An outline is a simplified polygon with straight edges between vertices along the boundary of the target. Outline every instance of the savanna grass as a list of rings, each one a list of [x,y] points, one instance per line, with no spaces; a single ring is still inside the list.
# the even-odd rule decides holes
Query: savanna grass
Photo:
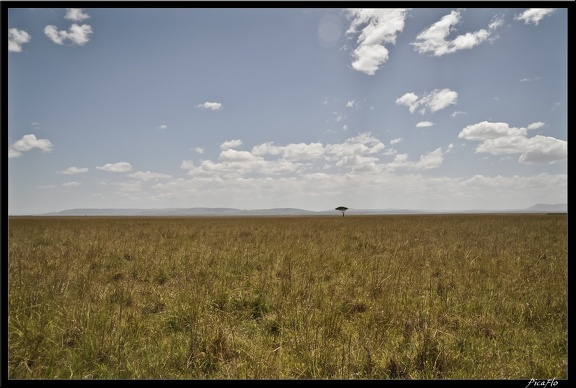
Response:
[[[102,217],[9,217],[8,246],[8,379],[527,379],[567,379],[567,215],[453,215],[355,216],[348,214],[344,217],[224,217],[220,218]]]

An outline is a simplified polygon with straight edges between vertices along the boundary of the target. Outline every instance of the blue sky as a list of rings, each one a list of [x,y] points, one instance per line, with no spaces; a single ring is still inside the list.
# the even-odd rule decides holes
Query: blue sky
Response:
[[[567,203],[567,9],[447,8],[374,9],[298,8],[184,8],[180,9],[100,8],[70,9],[8,8],[8,98],[7,102],[8,214],[36,214],[74,208],[124,208],[229,207],[248,209],[291,207],[312,210],[329,210],[341,205],[358,209],[400,208],[439,211],[463,211],[471,209],[520,209],[539,203]]]

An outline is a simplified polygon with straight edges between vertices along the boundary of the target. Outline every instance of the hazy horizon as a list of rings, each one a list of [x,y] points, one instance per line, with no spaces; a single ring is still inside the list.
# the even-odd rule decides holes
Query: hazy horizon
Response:
[[[215,215],[224,214],[228,212],[232,215],[249,214],[288,215],[295,212],[298,213],[324,214],[328,213],[341,214],[341,210],[331,209],[312,210],[300,208],[241,208],[219,207],[208,208],[204,207],[191,207],[189,208],[79,208],[63,209],[58,211],[42,213],[13,213],[8,216],[31,216],[54,215],[60,214],[65,215],[88,215],[87,211],[91,214],[106,215],[123,214],[142,215],[146,214],[153,215]],[[495,211],[508,212],[520,212],[524,211],[535,212],[543,212],[558,211],[567,212],[567,203],[559,204],[535,204],[527,208],[516,208],[493,210],[495,209],[468,209],[459,211],[446,209],[438,211],[418,209],[380,208],[348,208],[344,213],[351,214],[400,214],[451,213],[469,214],[480,213],[490,213]]]
[[[358,209],[417,209],[435,212],[480,209],[502,210],[528,208],[536,204],[567,204],[567,30],[568,8],[544,9],[512,8],[410,8],[404,9],[272,8],[11,8],[2,7],[7,16],[7,98],[8,214],[40,214],[78,208],[218,208],[257,209],[288,208],[322,211],[342,205]]]

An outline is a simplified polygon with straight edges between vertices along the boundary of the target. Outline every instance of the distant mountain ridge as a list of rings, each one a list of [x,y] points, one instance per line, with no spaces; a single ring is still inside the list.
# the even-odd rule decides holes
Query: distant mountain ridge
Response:
[[[314,211],[292,208],[249,209],[193,207],[195,208],[172,208],[150,209],[119,209],[107,208],[109,209],[87,208],[69,209],[57,212],[44,213],[38,215],[45,216],[302,216],[325,215],[340,215],[339,211],[334,210]],[[537,204],[526,209],[492,210],[473,209],[465,211],[441,211],[443,212],[406,209],[356,209],[350,208],[345,214],[350,215],[409,214],[442,214],[447,213],[451,214],[468,213],[567,213],[567,204]]]
[[[557,204],[553,205],[545,204],[537,204],[525,210],[537,211],[552,212],[556,211],[559,212],[567,212],[567,204]]]

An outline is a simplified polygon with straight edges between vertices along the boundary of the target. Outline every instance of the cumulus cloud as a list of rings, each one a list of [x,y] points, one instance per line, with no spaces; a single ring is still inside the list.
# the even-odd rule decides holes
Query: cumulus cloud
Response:
[[[416,127],[429,127],[434,125],[433,123],[428,121],[423,121],[425,122],[418,122],[416,125]]]
[[[282,153],[282,147],[276,146],[275,146],[273,142],[267,142],[262,144],[254,146],[251,151],[254,155],[260,156],[268,154],[269,155],[278,155]]]
[[[63,45],[67,40],[71,42],[71,44],[76,45],[82,46],[88,42],[92,33],[92,29],[90,25],[79,25],[75,23],[70,26],[69,31],[62,30],[58,30],[56,26],[51,25],[45,26],[44,32],[48,38],[52,40],[55,44]]]
[[[65,170],[57,172],[60,174],[69,175],[82,174],[90,170],[87,168],[80,168],[72,166],[68,168]]]
[[[232,148],[238,147],[243,144],[241,140],[239,139],[235,139],[237,140],[232,140],[223,142],[220,146],[220,147],[222,150],[226,150]]]
[[[286,146],[281,148],[281,151],[284,159],[291,161],[302,161],[314,159],[317,159],[324,155],[324,146],[320,143],[312,143],[308,144],[302,143],[295,144],[290,144]]]
[[[160,124],[159,129],[163,129],[161,130],[166,129],[167,129],[167,125],[163,125],[165,124],[161,125]]]
[[[67,11],[65,18],[66,19],[73,21],[79,22],[85,19],[89,18],[89,15],[85,14],[82,9],[76,8],[68,8]]]
[[[8,158],[13,158],[22,156],[23,152],[29,151],[34,148],[37,148],[45,152],[50,152],[52,148],[52,145],[50,141],[46,139],[37,139],[34,134],[30,134],[24,136],[9,147],[8,154]]]
[[[223,162],[250,162],[255,160],[259,160],[260,158],[254,155],[247,151],[239,151],[232,149],[227,149],[222,151],[219,159]]]
[[[404,30],[405,20],[408,9],[384,9],[350,9],[346,10],[348,17],[352,20],[346,34],[356,34],[360,28],[359,36],[356,41],[357,47],[353,50],[352,54],[355,59],[351,66],[356,70],[373,76],[383,63],[387,62],[389,57],[389,52],[385,45],[390,44],[395,44],[397,35]]]
[[[162,179],[168,179],[172,178],[172,175],[160,173],[150,172],[152,171],[137,171],[137,172],[130,174],[126,175],[129,177],[144,181],[148,181]]]
[[[411,92],[410,93],[406,93],[395,101],[397,105],[403,105],[408,106],[411,113],[413,113],[416,108],[418,107],[419,103],[417,103],[419,99],[417,95]]]
[[[456,103],[457,101],[458,93],[449,89],[437,89],[419,98],[416,94],[410,92],[405,94],[396,100],[396,104],[401,105],[406,105],[409,109],[410,113],[414,113],[420,107],[419,113],[424,114],[428,110],[433,113]]]
[[[479,123],[467,126],[459,133],[458,137],[467,140],[481,142],[474,152],[479,153],[487,153],[495,155],[501,155],[520,154],[519,162],[525,164],[553,164],[567,159],[567,141],[561,140],[555,138],[537,135],[531,138],[527,137],[527,128],[522,128],[510,127],[507,123],[499,122],[489,122],[486,121]],[[534,123],[530,129],[539,128],[544,123]]]
[[[515,16],[514,20],[522,21],[526,24],[531,24],[538,25],[541,20],[545,17],[550,15],[554,12],[554,8],[531,8],[524,11],[520,15]]]
[[[31,37],[26,31],[15,28],[10,28],[8,32],[8,52],[21,52],[23,43],[28,43],[31,39]]]
[[[365,132],[349,138],[339,143],[325,144],[317,142],[307,143],[293,143],[285,145],[280,145],[269,142],[255,145],[250,151],[241,151],[226,147],[223,148],[217,161],[203,160],[198,163],[188,160],[184,160],[180,167],[187,171],[187,175],[193,176],[197,179],[211,180],[217,182],[248,178],[255,179],[276,177],[269,183],[278,182],[278,176],[282,176],[288,179],[295,179],[306,174],[317,174],[321,171],[337,170],[344,174],[350,173],[359,174],[382,173],[398,169],[425,170],[439,167],[443,162],[445,154],[451,150],[451,145],[445,149],[439,148],[422,155],[419,160],[411,161],[407,155],[397,155],[394,150],[387,151],[383,142],[369,132]],[[390,144],[396,144],[403,139],[394,139]],[[395,161],[389,161],[390,157],[395,157]]]
[[[202,104],[200,104],[196,107],[203,109],[209,109],[213,111],[214,111],[222,109],[222,105],[221,103],[213,102],[206,102]]]
[[[444,160],[446,154],[450,152],[453,148],[453,144],[449,144],[445,150],[440,147],[434,150],[421,155],[418,161],[413,161],[409,160],[408,154],[396,154],[393,162],[389,163],[385,166],[386,171],[394,171],[399,169],[414,170],[427,170],[437,168],[441,166]]]
[[[529,124],[527,127],[528,130],[532,130],[540,128],[546,125],[542,122],[534,122],[536,123]]]
[[[416,41],[411,43],[419,54],[431,53],[435,56],[441,56],[465,49],[470,49],[490,39],[495,31],[502,23],[501,19],[495,19],[489,24],[488,29],[483,29],[457,36],[451,40],[447,40],[447,37],[455,30],[455,26],[459,24],[461,18],[460,11],[453,11],[449,14],[444,16],[438,21],[416,36]]]
[[[73,187],[80,186],[80,183],[75,181],[69,181],[71,182],[66,182],[62,184],[65,187]]]
[[[44,32],[47,37],[55,43],[61,45],[65,44],[68,40],[73,45],[84,46],[90,39],[90,35],[93,34],[91,25],[84,24],[80,25],[74,22],[69,28],[68,31],[64,30],[59,30],[55,25],[49,25],[44,28]],[[64,18],[76,22],[80,22],[85,19],[90,17],[81,10],[83,9],[75,8],[68,8]]]
[[[127,162],[118,162],[116,163],[112,163],[106,164],[102,166],[97,166],[96,168],[100,170],[112,172],[126,172],[131,170],[132,168],[131,164]]]
[[[519,159],[519,163],[530,164],[552,164],[567,159],[567,142],[556,139],[556,138],[537,135],[527,140],[522,153]]]

